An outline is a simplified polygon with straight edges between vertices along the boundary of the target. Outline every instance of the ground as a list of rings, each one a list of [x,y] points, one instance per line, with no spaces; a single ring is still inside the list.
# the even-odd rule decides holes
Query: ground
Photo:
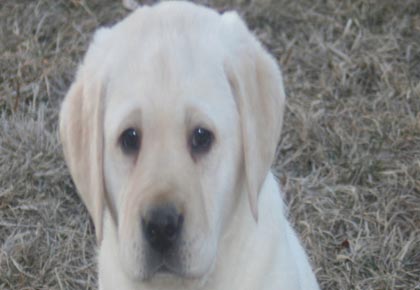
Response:
[[[322,289],[420,289],[420,1],[366,0],[204,0],[196,1],[221,10],[237,9],[255,33],[277,59],[282,68],[288,97],[284,128],[274,169],[285,189],[290,219],[298,232],[309,255]],[[96,289],[96,268],[94,232],[87,213],[76,193],[64,162],[57,134],[57,122],[59,107],[96,27],[114,23],[127,14],[120,1],[48,0],[2,0],[0,4],[0,289]]]

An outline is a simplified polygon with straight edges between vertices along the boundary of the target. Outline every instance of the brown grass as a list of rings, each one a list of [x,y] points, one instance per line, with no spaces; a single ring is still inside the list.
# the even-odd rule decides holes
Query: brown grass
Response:
[[[275,169],[285,188],[292,221],[299,232],[310,255],[322,289],[420,289],[420,2],[416,0],[395,1],[391,0],[299,0],[295,1],[279,0],[202,0],[201,2],[220,9],[235,8],[242,13],[251,27],[277,58],[282,66],[288,95],[288,104],[284,130]],[[114,23],[127,14],[119,1],[47,0],[2,0],[0,4],[0,289],[96,289],[94,237],[87,213],[76,194],[63,161],[56,134],[58,109],[91,36],[97,26]]]

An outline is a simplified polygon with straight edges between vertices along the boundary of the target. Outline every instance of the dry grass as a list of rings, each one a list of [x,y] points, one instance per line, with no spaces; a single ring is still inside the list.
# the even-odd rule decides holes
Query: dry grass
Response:
[[[235,8],[241,11],[250,25],[282,64],[289,98],[285,126],[279,149],[279,158],[275,168],[285,188],[291,217],[309,252],[323,289],[420,289],[420,2],[416,0],[395,1],[391,0],[301,0],[297,1],[277,0],[251,1],[241,0],[203,0],[199,1],[221,9]],[[85,51],[93,30],[100,25],[113,23],[127,14],[118,1],[44,0],[25,1],[2,0],[0,6],[0,289],[96,289],[94,238],[87,214],[76,194],[63,161],[56,134],[58,107],[73,77],[76,66]]]

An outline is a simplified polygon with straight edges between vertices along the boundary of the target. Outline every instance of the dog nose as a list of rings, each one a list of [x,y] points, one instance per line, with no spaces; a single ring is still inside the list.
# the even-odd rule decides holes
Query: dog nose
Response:
[[[183,217],[174,207],[170,206],[163,206],[161,207],[157,207],[151,210],[147,216],[147,217],[142,219],[142,225],[145,238],[151,247],[158,252],[163,253],[167,251],[173,247],[179,236],[182,228],[183,221]]]

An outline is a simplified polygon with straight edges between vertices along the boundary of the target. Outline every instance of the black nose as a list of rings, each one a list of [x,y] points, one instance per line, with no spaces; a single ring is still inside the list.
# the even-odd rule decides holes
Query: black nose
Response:
[[[147,214],[146,218],[142,218],[142,224],[143,232],[147,241],[152,248],[158,252],[163,253],[171,249],[177,240],[180,234],[182,227],[183,221],[183,217],[174,207],[170,206],[163,206],[154,208]]]

